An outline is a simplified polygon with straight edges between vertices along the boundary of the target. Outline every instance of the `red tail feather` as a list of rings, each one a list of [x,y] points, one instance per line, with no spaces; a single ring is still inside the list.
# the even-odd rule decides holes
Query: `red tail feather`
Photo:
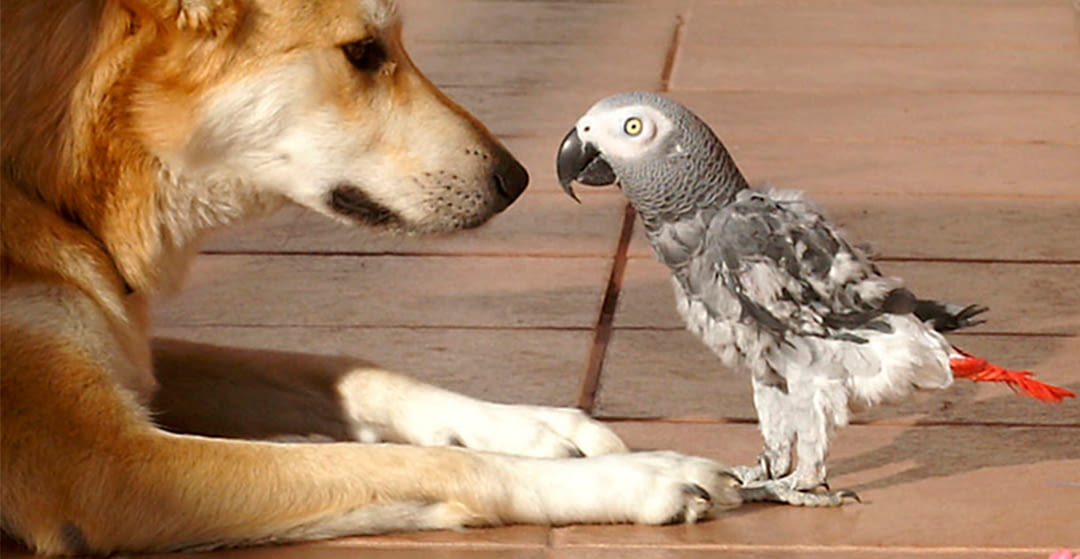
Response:
[[[962,378],[977,382],[1004,382],[1017,391],[1021,391],[1043,402],[1060,403],[1064,398],[1077,396],[1072,392],[1066,389],[1043,383],[1033,378],[1034,372],[1009,370],[954,347],[964,357],[955,357],[950,360],[950,365],[955,377]]]

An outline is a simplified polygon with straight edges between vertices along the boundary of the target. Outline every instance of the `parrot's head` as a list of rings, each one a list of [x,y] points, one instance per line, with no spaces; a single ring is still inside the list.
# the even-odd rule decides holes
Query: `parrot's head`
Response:
[[[572,182],[593,186],[618,184],[639,213],[648,214],[680,215],[702,204],[745,187],[746,183],[720,141],[708,126],[689,109],[666,97],[650,92],[627,92],[602,99],[590,108],[563,140],[557,159],[557,174],[563,190],[577,201]]]

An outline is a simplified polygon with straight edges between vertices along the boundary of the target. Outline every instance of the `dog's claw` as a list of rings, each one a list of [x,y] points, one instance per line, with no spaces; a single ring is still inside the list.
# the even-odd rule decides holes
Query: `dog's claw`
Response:
[[[840,499],[846,498],[850,498],[861,504],[863,503],[861,497],[855,492],[851,490],[840,490],[837,494],[842,498]]]
[[[684,493],[700,499],[706,503],[711,503],[712,499],[711,495],[703,488],[697,484],[685,484],[682,489]]]
[[[686,483],[681,487],[682,493],[689,498],[681,511],[669,520],[669,524],[676,524],[680,523],[693,524],[699,519],[705,516],[712,507],[713,501],[712,497],[709,492],[699,485],[695,483]]]

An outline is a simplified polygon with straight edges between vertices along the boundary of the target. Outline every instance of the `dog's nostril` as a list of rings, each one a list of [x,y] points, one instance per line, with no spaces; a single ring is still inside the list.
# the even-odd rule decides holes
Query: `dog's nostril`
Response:
[[[501,158],[494,172],[494,178],[495,186],[498,191],[506,200],[506,204],[508,205],[518,198],[528,185],[529,179],[528,172],[518,161],[508,154]]]

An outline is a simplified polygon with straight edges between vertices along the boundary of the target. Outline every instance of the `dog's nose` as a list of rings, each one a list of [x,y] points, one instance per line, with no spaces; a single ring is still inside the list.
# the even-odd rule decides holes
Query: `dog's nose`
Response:
[[[494,180],[497,191],[504,200],[504,208],[516,200],[527,187],[529,180],[529,175],[524,166],[507,152],[501,156],[494,170]]]

